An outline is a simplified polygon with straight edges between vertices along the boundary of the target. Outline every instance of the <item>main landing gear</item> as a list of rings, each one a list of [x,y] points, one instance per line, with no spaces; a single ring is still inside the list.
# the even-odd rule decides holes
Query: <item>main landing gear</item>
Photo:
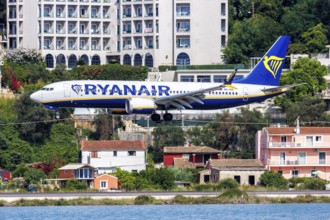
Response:
[[[60,119],[60,115],[59,111],[55,111],[55,117],[57,120]]]
[[[161,118],[160,114],[153,113],[151,116],[151,120],[156,122],[160,122],[161,120]],[[170,113],[165,113],[163,116],[163,120],[166,121],[171,121],[173,119],[173,115]]]

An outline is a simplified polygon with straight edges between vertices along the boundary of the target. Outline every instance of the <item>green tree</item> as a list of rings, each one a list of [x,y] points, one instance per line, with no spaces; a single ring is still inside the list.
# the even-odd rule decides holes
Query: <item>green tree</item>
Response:
[[[26,93],[21,95],[19,99],[14,106],[14,110],[17,115],[17,119],[20,124],[19,129],[21,133],[21,137],[25,140],[33,144],[43,144],[45,139],[49,136],[50,130],[53,124],[46,121],[52,119],[51,112],[42,106],[34,102],[30,98],[30,93]]]
[[[254,109],[251,112],[249,109],[245,108],[241,108],[240,110],[240,114],[235,114],[234,119],[234,120],[238,127],[237,128],[237,136],[236,141],[238,142],[234,143],[239,147],[240,147],[242,154],[241,153],[241,158],[246,159],[250,158],[254,158],[255,144],[255,135],[257,131],[262,129],[263,127],[267,126],[267,124],[271,119],[269,115],[264,116],[258,111]]]
[[[236,189],[240,186],[239,185],[236,180],[235,180],[231,178],[228,178],[224,179],[220,181],[219,180],[218,187],[219,189],[224,190],[232,189]]]
[[[320,62],[315,59],[305,58],[299,58],[292,66],[292,70],[287,72],[283,74],[280,80],[280,85],[285,85],[298,84],[305,83],[305,85],[301,85],[291,89],[283,96],[277,96],[275,99],[275,103],[281,107],[285,108],[285,103],[301,101],[304,96],[312,96],[316,94],[321,93],[327,86],[326,82],[324,78],[327,74],[327,70],[326,66],[320,64]]]
[[[303,96],[301,101],[291,102],[286,103],[284,106],[285,106],[286,118],[288,124],[293,125],[299,115],[300,121],[305,123],[306,124],[300,123],[303,125],[316,126],[323,126],[322,121],[330,121],[329,114],[325,113],[326,109],[326,104],[322,98],[321,96],[310,96],[307,95]]]
[[[122,170],[119,168],[117,168],[115,174],[118,178],[120,185],[121,189],[126,190],[132,190],[136,188],[135,184],[136,180],[135,176],[131,173],[127,171],[123,170]]]
[[[232,31],[228,38],[228,42],[226,48],[223,50],[224,54],[224,61],[229,64],[231,63],[238,64],[242,63],[249,64],[249,57],[254,56],[262,56],[276,40],[278,36],[283,35],[285,32],[283,26],[271,18],[266,16],[261,15],[257,15],[252,18],[241,21],[235,21],[233,26]]]
[[[28,168],[25,164],[21,164],[17,166],[15,170],[14,170],[12,174],[13,178],[18,177],[23,177],[25,173],[25,172],[29,170],[29,166]]]
[[[56,158],[59,161],[65,160],[63,163],[73,163],[78,162],[79,145],[75,137],[75,130],[74,126],[72,122],[60,122],[62,123],[57,123],[53,125],[51,129],[49,138],[46,140],[44,145],[38,147],[36,151],[36,158],[40,161],[51,161]]]
[[[217,115],[215,120],[208,124],[207,127],[212,130],[215,134],[215,141],[214,141],[212,146],[208,145],[208,146],[216,148],[216,149],[227,150],[231,147],[232,143],[235,141],[237,130],[236,126],[234,124],[234,116],[227,111],[226,111],[221,114]]]
[[[154,143],[155,147],[159,147],[163,148],[165,146],[183,146],[185,142],[185,136],[184,132],[181,127],[177,126],[161,125],[154,129],[152,133],[154,138]]]
[[[325,46],[328,44],[327,35],[327,31],[322,23],[319,23],[319,24],[315,26],[310,28],[305,32],[302,34],[302,38],[303,42],[306,46],[307,50],[306,52],[309,53],[315,53],[324,52],[328,50]]]
[[[42,178],[43,181],[46,177],[45,173],[43,171],[33,168],[28,168],[28,169],[24,174],[24,178],[27,184],[39,184]]]
[[[279,173],[275,173],[272,171],[267,171],[261,175],[260,178],[260,183],[262,186],[274,188],[279,189],[287,189],[288,187],[288,180],[287,180]]]
[[[175,180],[174,174],[167,168],[158,168],[160,169],[155,169],[155,172],[153,178],[152,176],[152,181],[153,181],[155,185],[159,185],[161,189],[166,190],[170,190],[174,188],[175,184],[174,182]]]
[[[319,19],[317,14],[314,13],[315,7],[315,1],[313,0],[301,0],[303,1],[299,1],[287,10],[286,11],[283,16],[282,21],[284,25],[286,31],[288,35],[292,37],[294,43],[301,41],[300,40],[300,38],[301,34],[308,30],[310,28],[314,26],[319,23]]]
[[[0,167],[11,170],[15,169],[17,165],[31,162],[33,158],[34,154],[33,149],[29,143],[25,141],[20,139],[20,135],[18,131],[15,126],[11,125],[5,125],[1,126],[0,135],[0,152],[1,150],[0,159]]]
[[[90,137],[93,139],[98,140],[106,140],[117,139],[117,137],[115,137],[115,132],[118,128],[122,126],[122,123],[120,117],[112,115],[104,114],[98,114],[98,115],[94,121],[93,122],[96,126],[96,132],[92,133]]]

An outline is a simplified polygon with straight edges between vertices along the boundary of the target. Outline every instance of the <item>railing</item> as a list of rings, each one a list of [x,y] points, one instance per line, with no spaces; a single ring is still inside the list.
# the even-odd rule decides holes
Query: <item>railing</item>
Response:
[[[309,148],[313,149],[322,148],[330,148],[330,143],[326,142],[322,142],[318,143],[317,142],[309,143],[291,142],[269,142],[268,145],[269,148]]]
[[[305,159],[307,160],[285,160],[287,161],[281,160],[273,160],[269,161],[268,165],[285,166],[299,166],[297,165],[306,166],[316,166],[321,165],[319,166],[326,165],[330,165],[330,162],[326,163],[326,161],[325,159],[321,159],[317,161],[313,162],[308,162],[308,158]]]

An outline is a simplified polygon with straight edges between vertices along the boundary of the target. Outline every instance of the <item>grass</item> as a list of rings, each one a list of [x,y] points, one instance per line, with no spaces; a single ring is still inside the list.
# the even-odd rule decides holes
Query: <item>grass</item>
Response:
[[[151,196],[145,195],[138,196],[134,199],[96,199],[86,198],[50,200],[49,199],[37,200],[29,200],[23,199],[13,202],[6,202],[0,199],[0,207],[3,206],[83,206],[106,205],[149,205],[178,204],[263,204],[296,203],[330,203],[330,197],[319,197],[307,195],[308,196],[300,196],[293,198],[281,198],[259,197],[249,196],[243,191],[235,192],[237,191],[230,191],[230,192],[217,196],[213,197],[209,197],[205,196],[195,198],[178,195],[171,199],[157,199]]]

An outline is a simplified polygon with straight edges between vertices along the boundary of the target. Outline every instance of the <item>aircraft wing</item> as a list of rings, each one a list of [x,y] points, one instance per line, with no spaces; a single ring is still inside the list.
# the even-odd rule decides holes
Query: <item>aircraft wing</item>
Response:
[[[212,87],[189,92],[180,94],[170,95],[172,96],[160,97],[155,99],[155,104],[159,105],[164,106],[167,108],[171,106],[175,107],[177,109],[182,110],[186,108],[186,107],[191,108],[193,108],[190,103],[196,102],[202,104],[204,104],[202,100],[205,98],[205,93],[210,92],[217,90],[218,90],[223,86],[221,85],[213,87]]]
[[[263,89],[262,91],[266,93],[277,93],[286,92],[290,90],[292,88],[302,85],[306,84],[307,83],[303,83],[299,84],[289,85],[274,87],[274,88]]]

